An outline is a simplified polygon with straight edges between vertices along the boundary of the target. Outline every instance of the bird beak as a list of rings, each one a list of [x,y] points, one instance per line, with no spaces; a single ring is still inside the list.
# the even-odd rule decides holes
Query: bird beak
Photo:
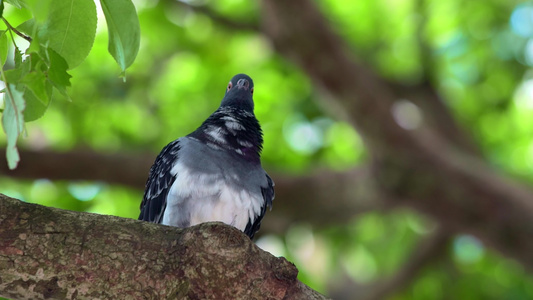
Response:
[[[244,79],[239,79],[237,82],[237,88],[239,89],[243,89],[243,87],[246,91],[247,90],[249,89],[249,85],[250,85],[248,80]]]

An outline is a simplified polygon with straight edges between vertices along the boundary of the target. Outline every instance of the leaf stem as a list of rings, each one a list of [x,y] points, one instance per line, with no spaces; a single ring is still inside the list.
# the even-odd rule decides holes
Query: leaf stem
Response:
[[[29,42],[33,41],[31,37],[26,35],[19,31],[15,28],[3,17],[2,18],[2,19],[6,25],[9,29],[10,30],[14,32],[19,36],[23,38]]]
[[[0,73],[1,79],[4,83],[5,85],[4,93],[5,93],[8,99],[6,100],[10,101],[9,100],[11,101],[14,108],[16,107],[14,100],[8,81],[6,79],[4,71],[2,66],[2,68],[0,68]]]

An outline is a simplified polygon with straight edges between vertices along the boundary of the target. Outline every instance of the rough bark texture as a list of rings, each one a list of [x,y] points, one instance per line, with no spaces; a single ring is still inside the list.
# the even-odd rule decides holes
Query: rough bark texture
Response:
[[[207,223],[186,229],[182,229],[117,217],[68,211],[26,203],[0,194],[0,296],[16,299],[326,299],[297,280],[298,271],[295,266],[283,258],[277,258],[255,246],[248,237],[235,228],[219,223]]]
[[[421,84],[408,87],[382,79],[368,67],[329,26],[328,22],[316,7],[320,3],[307,0],[263,0],[261,11],[261,26],[236,22],[202,6],[185,5],[231,30],[261,31],[272,43],[277,52],[300,67],[312,78],[317,88],[324,92],[323,105],[352,124],[362,136],[371,157],[364,167],[341,173],[323,171],[296,177],[270,172],[276,183],[276,198],[273,211],[268,213],[260,232],[282,232],[294,221],[303,220],[317,227],[333,224],[342,224],[359,213],[374,209],[408,206],[432,217],[443,231],[422,246],[396,275],[372,287],[365,295],[370,299],[379,299],[407,285],[423,267],[438,258],[455,232],[472,233],[489,245],[533,271],[533,190],[498,173],[485,161],[477,147],[454,120],[453,116],[430,81],[427,67]],[[67,153],[44,151],[21,151],[21,165],[12,173],[1,163],[0,171],[3,175],[30,178],[101,180],[142,189],[155,154],[143,155],[113,155],[73,150]],[[161,233],[157,226],[128,220],[97,216],[106,220],[115,220],[130,232],[108,237],[108,231],[99,229],[102,238],[128,245],[120,248],[151,247],[157,248],[173,241],[188,242],[185,248],[213,241],[231,247],[234,243],[220,241],[215,237],[205,240],[202,236],[221,230],[238,239],[237,232],[220,225],[207,225],[183,231],[167,228],[177,239],[161,238],[162,242],[148,245],[138,242],[152,239],[135,233]],[[423,124],[415,130],[405,130],[398,125],[391,114],[391,107],[398,99],[407,99],[418,106],[423,116]],[[126,274],[138,274],[139,287],[149,286],[146,292],[148,296],[174,289],[178,292],[191,288],[195,282],[175,279],[174,274],[164,273],[183,285],[168,287],[157,281],[149,282],[143,274],[152,270],[145,267]],[[36,235],[60,241],[55,247],[72,240],[85,245],[88,239],[61,239],[60,232]],[[2,259],[8,254],[22,260],[18,247],[11,246],[2,249]],[[20,283],[44,278],[41,271],[33,267],[31,276],[26,274]],[[99,278],[86,275],[75,286],[86,287],[91,282],[100,283]],[[101,259],[110,259],[100,247],[92,252],[80,252],[86,261],[89,254],[102,253]],[[225,257],[232,253],[206,251],[204,256]],[[84,223],[79,236],[84,236],[84,228],[96,228],[98,223]],[[11,234],[13,242],[21,240],[17,234],[2,231],[2,237]],[[117,279],[110,278],[116,268],[105,273],[106,283]],[[208,265],[207,274],[215,274],[221,269]],[[52,275],[46,276],[53,288],[57,283]],[[13,266],[13,260],[2,260],[2,266]],[[184,277],[204,274],[202,268]],[[60,265],[46,265],[47,270],[54,268],[61,270]],[[298,281],[293,288],[306,290]],[[6,221],[21,215],[13,212]],[[3,276],[0,289],[8,283]],[[194,256],[182,249],[180,254]],[[176,5],[175,1],[167,0],[167,4]],[[34,242],[38,250],[42,242]],[[349,290],[343,294],[356,294]],[[103,294],[112,290],[106,287]],[[157,265],[159,271],[165,266]]]

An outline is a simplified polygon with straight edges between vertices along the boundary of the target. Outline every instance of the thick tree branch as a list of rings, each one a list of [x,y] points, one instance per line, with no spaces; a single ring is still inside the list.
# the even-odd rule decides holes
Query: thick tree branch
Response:
[[[273,210],[269,212],[263,222],[261,233],[284,233],[291,224],[296,221],[305,221],[317,228],[333,224],[343,224],[359,214],[376,209],[392,209],[391,204],[386,206],[382,198],[386,195],[380,194],[373,179],[371,170],[367,165],[344,173],[327,171],[317,172],[303,176],[290,176],[269,172],[275,182],[276,197]],[[106,154],[90,151],[75,150],[63,153],[46,150],[35,151],[19,149],[21,160],[16,170],[9,170],[6,164],[0,164],[0,175],[17,178],[32,179],[46,178],[52,180],[93,180],[128,186],[136,189],[143,190],[150,166],[155,158],[156,154]]]
[[[529,270],[533,270],[533,262],[530,255],[533,251],[533,226],[530,221],[533,217],[533,190],[499,175],[484,162],[471,155],[456,144],[434,130],[424,127],[410,131],[402,129],[393,119],[389,108],[396,98],[393,90],[352,56],[343,42],[331,29],[312,1],[304,0],[285,1],[279,0],[263,0],[263,29],[281,54],[294,61],[312,77],[318,87],[322,87],[327,93],[328,106],[335,106],[346,113],[346,118],[358,129],[375,161],[375,178],[380,190],[388,194],[384,199],[403,199],[403,203],[427,213],[449,228],[473,233],[489,244],[524,264]]]
[[[407,99],[415,104],[422,110],[424,118],[425,124],[431,128],[448,141],[460,147],[464,150],[474,155],[481,156],[480,150],[471,139],[465,133],[463,129],[458,125],[433,84],[435,82],[434,77],[435,69],[433,59],[433,51],[424,34],[426,30],[429,20],[427,8],[428,5],[426,0],[417,0],[415,3],[415,11],[419,17],[416,26],[416,42],[419,52],[422,76],[421,83],[411,87],[398,89],[394,89],[398,97]]]
[[[458,146],[478,154],[477,148],[455,123],[451,114],[427,79],[422,84],[410,87],[391,82],[379,77],[366,65],[356,58],[342,39],[332,31],[324,17],[311,1],[301,0],[287,2],[278,0],[263,0],[262,30],[271,41],[278,52],[300,66],[327,95],[322,98],[326,103],[326,107],[349,121],[359,129],[367,145],[370,146],[373,154],[379,154],[381,150],[394,146],[396,151],[410,151],[409,147],[414,144],[412,135],[397,125],[391,113],[391,107],[398,99],[405,98],[417,104],[422,110],[426,128],[438,133]]]
[[[69,152],[59,152],[47,150],[41,150],[37,151],[20,149],[20,154],[22,159],[18,166],[15,170],[9,170],[6,163],[0,164],[0,174],[4,176],[26,179],[31,179],[46,178],[52,180],[77,180],[100,181],[127,186],[135,189],[144,190],[145,183],[147,179],[150,168],[155,159],[156,155],[147,153],[143,154],[115,153],[109,153],[105,154],[89,150],[73,150]],[[1,154],[6,154],[4,149]]]
[[[366,66],[354,63],[346,45],[328,26],[326,21],[318,10],[310,1],[300,0],[294,1],[264,0],[262,10],[262,30],[270,39],[278,52],[297,63],[313,80],[322,89],[332,97],[322,97],[328,101],[327,105],[345,118],[359,129],[367,145],[377,148],[387,140],[389,144],[401,144],[405,143],[399,138],[404,135],[403,131],[395,122],[390,113],[390,107],[395,99],[393,92],[379,80],[377,76]]]
[[[437,133],[452,144],[458,147],[472,155],[482,157],[482,154],[479,148],[458,124],[457,124],[448,108],[437,91],[433,87],[429,80],[426,80],[420,84],[413,86],[406,86],[395,84],[389,84],[398,99],[406,99],[418,106],[422,113],[424,126],[430,130]]]
[[[325,299],[325,297],[312,290],[297,280],[298,269],[283,258],[277,258],[255,246],[244,234],[232,227],[219,223],[207,223],[185,229],[181,229],[117,217],[67,211],[22,202],[0,194],[0,295],[16,299],[223,299]]]
[[[533,270],[531,255],[533,251],[533,226],[530,221],[533,217],[533,190],[499,175],[484,162],[469,139],[461,132],[435,90],[428,83],[412,88],[396,87],[380,78],[355,58],[341,39],[328,27],[327,23],[311,1],[301,0],[286,1],[276,0],[264,0],[262,31],[272,40],[279,53],[294,61],[311,76],[317,86],[325,92],[328,107],[336,107],[361,133],[374,161],[364,169],[340,174],[326,172],[299,178],[287,177],[277,181],[277,197],[273,214],[265,219],[264,229],[270,220],[275,220],[272,228],[296,219],[323,220],[329,216],[337,217],[335,211],[345,218],[349,218],[351,213],[358,211],[353,199],[364,199],[363,203],[371,203],[376,199],[381,199],[391,206],[402,204],[413,207],[432,216],[448,229],[476,234],[483,241],[522,263],[528,270]],[[397,124],[391,114],[391,105],[402,96],[422,107],[425,122],[422,128],[412,131],[406,131]],[[137,170],[138,164],[121,162],[132,167],[127,172],[135,176],[115,177],[115,173],[99,166],[101,174],[90,179],[104,179],[113,182],[138,182],[134,186],[142,186],[152,159],[148,159],[142,171]],[[284,203],[291,203],[294,199],[295,209],[287,210],[287,215],[276,216],[277,212],[283,212]],[[86,164],[71,175],[83,174],[92,164]],[[392,278],[389,284],[394,287],[406,282]],[[113,170],[117,159],[110,159],[108,167]],[[412,267],[421,265],[413,263],[407,265],[406,272]],[[48,172],[63,164],[58,162]]]

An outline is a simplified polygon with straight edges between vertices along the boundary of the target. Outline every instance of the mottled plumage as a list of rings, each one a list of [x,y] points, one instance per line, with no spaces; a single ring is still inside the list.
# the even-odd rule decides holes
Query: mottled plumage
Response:
[[[168,144],[159,154],[150,170],[142,203],[139,219],[179,227],[186,227],[209,221],[220,221],[236,227],[252,238],[259,228],[267,207],[271,207],[274,196],[273,181],[262,168],[260,158],[263,140],[260,126],[253,112],[253,80],[245,74],[238,74],[232,78],[219,108],[195,131]]]

